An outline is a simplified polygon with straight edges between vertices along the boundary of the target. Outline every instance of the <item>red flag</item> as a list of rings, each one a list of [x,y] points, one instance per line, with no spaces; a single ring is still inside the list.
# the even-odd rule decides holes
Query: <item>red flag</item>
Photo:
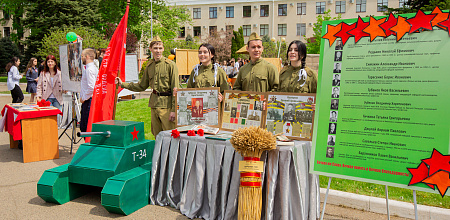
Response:
[[[125,82],[125,60],[126,46],[127,24],[129,6],[127,5],[125,13],[114,33],[104,55],[94,89],[90,110],[87,130],[88,132],[92,130],[92,123],[108,120],[112,120],[115,97],[115,79],[118,74],[119,69],[120,71],[120,78]],[[86,138],[86,142],[90,142],[90,138]]]

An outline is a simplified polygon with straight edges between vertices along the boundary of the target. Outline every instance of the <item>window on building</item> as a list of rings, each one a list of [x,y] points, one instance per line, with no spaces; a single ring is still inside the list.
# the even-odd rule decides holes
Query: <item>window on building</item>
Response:
[[[201,8],[193,8],[193,19],[201,19]]]
[[[379,12],[386,11],[388,6],[388,0],[377,0],[377,11]],[[387,7],[382,7],[385,6]]]
[[[366,12],[366,0],[356,0],[356,12]]]
[[[325,10],[325,8],[326,2],[316,2],[316,14],[324,14]]]
[[[201,27],[199,26],[194,26],[193,29],[194,35],[193,33],[194,37],[200,37],[201,35]]]
[[[180,38],[184,38],[185,36],[185,27],[180,27],[180,28],[178,36]]]
[[[243,6],[243,17],[251,17],[251,6]]]
[[[287,24],[278,24],[278,36],[286,36],[287,34]]]
[[[209,26],[209,35],[213,35],[217,34],[217,26]]]
[[[250,36],[251,32],[251,25],[244,25],[242,26],[243,28],[243,35],[246,36]]]
[[[227,32],[232,31],[234,31],[234,25],[226,25],[226,30]]]
[[[346,7],[346,1],[336,1],[336,13],[345,13]]]
[[[297,15],[306,15],[306,3],[297,3]]]
[[[234,6],[227,6],[226,9],[226,18],[234,18]]]
[[[278,16],[287,16],[287,4],[278,4]]]
[[[407,5],[408,1],[409,0],[399,0],[399,8],[404,8],[402,7],[409,8],[408,3]]]
[[[260,8],[260,16],[263,17],[268,17],[269,15],[269,5],[261,5]]]
[[[10,27],[4,27],[3,30],[3,37],[10,37]]]
[[[212,19],[216,19],[217,17],[217,7],[209,7],[209,18]]]
[[[260,27],[260,36],[269,35],[269,25],[267,24],[261,24]]]
[[[306,23],[297,23],[297,36],[305,36],[306,34]]]

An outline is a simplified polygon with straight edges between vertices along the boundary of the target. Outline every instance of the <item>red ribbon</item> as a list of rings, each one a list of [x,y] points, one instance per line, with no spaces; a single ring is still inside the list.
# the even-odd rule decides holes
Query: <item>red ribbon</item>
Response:
[[[262,185],[263,184],[259,181],[256,182],[256,181],[252,182],[240,182],[240,186],[245,187],[261,187]]]
[[[240,174],[241,178],[246,177],[252,177],[261,178],[261,173],[245,172],[246,173],[242,173]]]
[[[260,158],[254,157],[244,157],[244,160],[258,161],[260,161]]]

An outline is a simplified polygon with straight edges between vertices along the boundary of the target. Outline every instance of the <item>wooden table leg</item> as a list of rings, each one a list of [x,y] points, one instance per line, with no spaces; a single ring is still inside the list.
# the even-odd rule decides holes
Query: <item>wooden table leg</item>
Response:
[[[44,160],[55,159],[59,158],[58,130],[57,125],[57,115],[53,116],[49,116],[37,118],[27,119],[21,120],[22,126],[22,130],[23,152],[24,163]]]
[[[17,148],[18,148],[18,141],[14,141],[13,137],[10,133],[9,138],[10,136],[10,149]]]

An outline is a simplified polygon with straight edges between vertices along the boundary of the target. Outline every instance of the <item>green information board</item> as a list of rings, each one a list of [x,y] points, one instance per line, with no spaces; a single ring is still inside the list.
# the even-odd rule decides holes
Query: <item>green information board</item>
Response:
[[[434,17],[422,15],[428,19],[428,23],[414,14],[407,14],[398,19],[392,15],[388,17],[364,18],[324,22],[320,61],[316,111],[311,164],[311,172],[316,174],[426,191],[433,191],[423,183],[407,186],[411,179],[411,173],[406,168],[417,168],[422,159],[430,158],[433,148],[445,155],[449,155],[450,101],[450,37],[448,31],[430,23]],[[415,31],[417,21],[426,24]],[[425,30],[428,24],[433,30]]]

